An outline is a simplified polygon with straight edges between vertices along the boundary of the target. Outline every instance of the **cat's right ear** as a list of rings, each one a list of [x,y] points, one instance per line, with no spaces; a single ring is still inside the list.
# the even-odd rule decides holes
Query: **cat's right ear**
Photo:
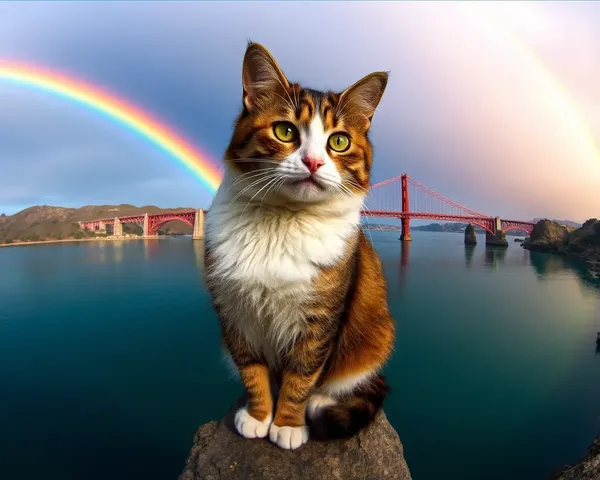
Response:
[[[244,106],[249,112],[260,106],[261,100],[268,97],[277,91],[283,96],[283,91],[291,86],[275,60],[266,48],[257,43],[249,42],[244,58],[242,75],[243,93],[243,100]]]

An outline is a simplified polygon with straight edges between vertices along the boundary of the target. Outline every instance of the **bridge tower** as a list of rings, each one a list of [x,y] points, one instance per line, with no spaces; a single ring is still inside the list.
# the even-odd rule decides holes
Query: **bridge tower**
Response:
[[[408,177],[406,173],[401,176],[401,187],[402,209],[402,213],[407,213],[410,211],[409,206],[408,181]],[[402,228],[401,233],[400,240],[405,241],[411,241],[410,228],[410,219],[404,216],[401,218],[401,222]]]
[[[115,217],[114,222],[113,231],[113,235],[116,236],[122,236],[123,234],[123,227],[119,217]]]
[[[204,239],[204,209],[197,209],[195,215],[194,220],[193,235],[193,239]]]
[[[148,237],[149,235],[149,220],[148,213],[145,213],[144,215],[143,228],[143,235],[144,237]]]

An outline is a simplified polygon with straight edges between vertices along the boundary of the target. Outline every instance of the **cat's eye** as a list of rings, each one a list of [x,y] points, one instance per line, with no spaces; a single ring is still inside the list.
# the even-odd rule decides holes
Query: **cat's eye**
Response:
[[[288,122],[278,122],[273,126],[273,131],[277,139],[283,142],[290,142],[295,141],[298,135],[298,132],[296,128],[292,123]]]
[[[335,133],[329,137],[328,144],[329,142],[329,147],[333,150],[337,152],[344,152],[349,148],[350,144],[350,140],[348,136],[344,134],[340,133]]]

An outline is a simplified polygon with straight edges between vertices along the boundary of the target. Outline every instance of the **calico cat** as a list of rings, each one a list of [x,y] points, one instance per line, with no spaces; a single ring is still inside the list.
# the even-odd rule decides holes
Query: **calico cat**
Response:
[[[369,187],[373,150],[368,135],[371,119],[387,84],[387,72],[372,73],[340,93],[315,91],[289,82],[270,53],[261,45],[250,42],[247,48],[242,67],[243,103],[225,157],[225,175],[206,217],[205,244],[206,281],[220,320],[225,349],[236,366],[247,393],[247,404],[235,414],[235,428],[245,438],[267,437],[282,448],[297,449],[311,437],[319,439],[350,437],[369,424],[380,408],[388,388],[379,372],[393,350],[395,327],[388,308],[386,284],[378,256],[360,228],[360,211]]]

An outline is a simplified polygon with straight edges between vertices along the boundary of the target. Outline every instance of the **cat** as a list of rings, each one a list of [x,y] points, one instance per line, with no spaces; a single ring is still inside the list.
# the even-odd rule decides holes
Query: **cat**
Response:
[[[380,372],[394,348],[395,326],[388,307],[387,288],[380,259],[360,227],[360,211],[369,188],[373,149],[368,136],[371,120],[388,82],[387,72],[373,72],[340,93],[315,91],[289,82],[271,54],[261,44],[248,43],[242,66],[243,104],[224,158],[224,176],[205,220],[205,279],[220,321],[225,352],[234,363],[245,388],[248,403],[235,413],[235,429],[246,438],[268,437],[281,448],[295,449],[312,439],[350,438],[373,420],[389,390]]]

